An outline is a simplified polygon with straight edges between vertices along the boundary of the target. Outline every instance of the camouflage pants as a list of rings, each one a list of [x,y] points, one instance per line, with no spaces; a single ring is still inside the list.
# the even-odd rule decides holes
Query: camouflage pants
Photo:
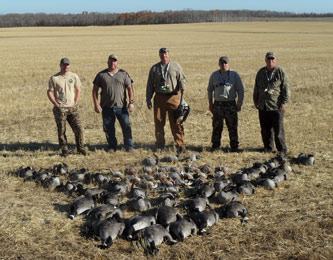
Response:
[[[212,143],[212,147],[216,148],[220,147],[221,143],[221,139],[223,128],[224,119],[228,129],[231,149],[238,149],[239,142],[238,141],[238,121],[237,106],[235,101],[215,101],[213,107],[213,124]]]
[[[61,150],[68,150],[67,144],[66,129],[66,122],[67,120],[72,129],[74,133],[75,137],[76,145],[78,149],[82,149],[84,148],[83,137],[83,130],[78,111],[78,107],[76,106],[77,107],[67,108],[59,108],[55,107],[53,108],[53,112],[57,126],[58,136],[59,146]]]

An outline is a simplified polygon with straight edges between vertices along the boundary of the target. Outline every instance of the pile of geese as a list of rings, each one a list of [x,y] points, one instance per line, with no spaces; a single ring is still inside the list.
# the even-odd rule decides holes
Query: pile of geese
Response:
[[[48,169],[41,169],[37,171],[30,166],[22,167],[12,173],[26,181],[33,181],[37,184],[49,189],[65,192],[74,199],[70,204],[66,205],[68,217],[72,219],[80,215],[84,215],[84,228],[88,236],[101,239],[100,248],[109,248],[117,237],[132,241],[135,245],[143,247],[146,254],[156,255],[159,251],[157,246],[164,242],[171,244],[182,242],[191,235],[205,235],[210,234],[206,229],[218,223],[220,218],[240,218],[243,224],[248,221],[249,211],[238,199],[240,195],[252,195],[256,193],[256,188],[261,187],[271,190],[276,188],[279,183],[288,179],[288,174],[292,172],[292,168],[282,158],[276,157],[262,163],[254,163],[252,167],[242,169],[235,173],[230,173],[228,167],[222,165],[215,167],[206,164],[198,166],[194,163],[201,156],[192,155],[184,159],[188,162],[186,166],[179,166],[178,156],[171,156],[160,159],[154,154],[154,158],[147,158],[142,161],[142,170],[131,166],[123,171],[115,171],[109,168],[108,173],[93,173],[84,168],[71,170],[66,163],[59,163]],[[306,165],[313,165],[315,161],[314,156],[302,153],[293,162]],[[178,166],[162,166],[160,162],[175,162]],[[124,218],[124,212],[131,217]],[[211,204],[220,205],[213,208]]]

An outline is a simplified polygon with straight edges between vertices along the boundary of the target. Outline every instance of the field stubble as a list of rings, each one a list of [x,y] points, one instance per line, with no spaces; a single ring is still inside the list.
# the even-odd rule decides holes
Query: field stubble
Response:
[[[181,64],[187,77],[188,87],[186,98],[193,110],[185,126],[186,142],[191,154],[203,149],[200,153],[203,159],[197,164],[226,165],[234,172],[255,162],[269,159],[268,155],[258,153],[257,149],[262,147],[257,113],[252,104],[252,93],[255,74],[264,63],[264,54],[268,51],[274,51],[278,58],[278,64],[286,70],[290,79],[292,96],[285,118],[286,137],[289,150],[289,157],[295,157],[301,152],[314,154],[317,160],[314,167],[292,165],[295,171],[286,182],[273,192],[259,189],[255,195],[240,198],[251,211],[249,223],[243,227],[238,220],[223,219],[211,229],[209,236],[195,236],[174,246],[162,245],[157,259],[330,259],[333,254],[333,208],[332,151],[333,133],[332,129],[333,55],[333,29],[331,22],[265,22],[261,23],[231,23],[170,25],[64,28],[22,28],[0,29],[0,49],[2,54],[0,77],[1,109],[0,128],[0,187],[1,191],[0,230],[0,259],[104,259],[108,258],[129,259],[145,259],[144,253],[125,241],[118,238],[110,250],[102,250],[96,247],[97,242],[80,236],[81,218],[70,221],[60,209],[72,200],[62,193],[50,192],[29,182],[7,175],[21,166],[30,165],[38,169],[52,167],[55,163],[66,162],[72,169],[87,168],[93,172],[106,172],[109,167],[122,170],[129,166],[140,167],[142,159],[151,155],[154,142],[152,112],[145,108],[145,87],[149,69],[158,59],[158,49],[164,45],[170,49],[171,59],[176,60]],[[104,152],[105,138],[101,125],[101,116],[93,111],[91,92],[93,79],[97,72],[106,67],[107,56],[112,53],[118,54],[120,67],[128,71],[134,80],[135,92],[135,110],[131,116],[134,140],[137,150],[129,155],[122,150],[111,156]],[[211,115],[208,110],[206,88],[210,74],[218,69],[217,62],[220,55],[229,55],[232,69],[239,73],[245,86],[244,106],[239,114],[240,148],[245,150],[241,155],[219,152],[211,154],[205,150],[210,145],[211,129]],[[74,155],[64,159],[58,156],[56,130],[51,105],[46,96],[47,79],[59,70],[58,65],[60,58],[65,56],[70,57],[72,71],[78,73],[83,83],[80,111],[85,131],[85,139],[90,152],[86,158]],[[170,131],[167,124],[166,133],[167,143],[173,143]],[[223,147],[228,147],[228,136],[225,130],[223,136]],[[74,135],[68,130],[68,141],[73,145]],[[175,152],[172,146],[169,151],[161,152],[162,156]],[[117,126],[117,135],[121,143],[123,137]]]

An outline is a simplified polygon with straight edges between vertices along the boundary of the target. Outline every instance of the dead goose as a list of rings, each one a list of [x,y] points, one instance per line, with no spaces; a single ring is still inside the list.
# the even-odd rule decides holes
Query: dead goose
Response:
[[[155,158],[156,159],[152,158],[145,158],[142,162],[143,165],[146,166],[155,166],[160,164],[160,161],[157,155],[155,153],[153,154]]]
[[[201,212],[205,210],[207,208],[205,207],[210,207],[209,204],[208,198],[206,197],[199,197],[191,199],[185,201],[183,205],[188,211],[189,212]]]
[[[248,219],[247,215],[248,211],[244,205],[241,202],[237,201],[233,201],[231,202],[225,206],[224,205],[225,216],[228,218],[235,218],[241,216],[242,218],[242,223],[247,221]]]
[[[30,166],[24,167],[21,166],[18,170],[17,172],[17,176],[21,177],[22,178],[32,177],[36,171]]]
[[[126,223],[126,228],[124,232],[124,236],[129,239],[136,239],[137,232],[144,229],[145,228],[156,224],[156,220],[155,217],[150,215],[146,216],[137,215],[133,215]]]
[[[146,199],[148,196],[148,190],[145,190],[140,188],[136,188],[134,187],[135,183],[133,181],[131,188],[131,189],[128,195],[129,195],[130,198],[141,198]]]
[[[287,174],[283,169],[277,168],[278,169],[274,169],[271,173],[271,177],[275,183],[281,182],[288,179],[288,175]]]
[[[203,197],[209,198],[213,196],[214,194],[215,196],[215,189],[213,185],[214,184],[208,183],[202,183],[199,188],[198,190],[198,194],[201,196],[205,196]]]
[[[176,207],[179,201],[179,195],[171,192],[164,192],[156,199],[155,200],[155,204],[159,206],[163,206]]]
[[[249,168],[245,170],[245,171],[247,175],[248,180],[251,180],[256,179],[260,177],[260,173],[261,174],[263,173],[261,168],[259,167],[251,167],[253,168]]]
[[[53,174],[56,175],[64,175],[68,173],[69,171],[69,166],[65,163],[60,163],[53,166]]]
[[[244,183],[248,182],[249,180],[247,173],[243,172],[238,172],[234,174],[233,174],[230,176],[232,180],[235,184],[242,185]]]
[[[297,158],[296,160],[298,164],[309,165],[314,165],[315,163],[315,159],[314,155],[310,154],[308,154],[300,153]]]
[[[52,172],[48,169],[42,169],[37,172],[33,172],[35,173],[30,177],[27,177],[23,180],[25,181],[32,180],[38,185],[42,185],[52,176]]]
[[[256,193],[255,187],[253,186],[251,182],[247,182],[237,187],[236,190],[239,194],[252,195]]]
[[[82,182],[78,181],[72,182],[68,181],[64,186],[64,190],[68,192],[71,196],[73,192],[78,192],[76,193],[83,194],[84,192],[84,184]]]
[[[206,164],[199,167],[199,168],[202,173],[209,174],[213,174],[214,172],[214,170],[210,165]]]
[[[181,219],[175,222],[170,223],[169,227],[169,231],[173,238],[179,241],[183,242],[186,237],[197,234],[197,227],[193,220],[191,219],[188,220],[184,218]]]
[[[105,189],[99,188],[87,188],[86,190],[85,188],[84,194],[85,196],[93,198],[96,201],[101,198],[106,194],[107,194],[107,191]]]
[[[126,178],[123,179],[119,181],[111,181],[104,187],[110,192],[124,194],[128,192],[129,190],[129,184],[128,186],[127,181]]]
[[[166,241],[170,244],[174,244],[178,242],[177,241],[173,239],[171,235],[163,226],[159,224],[157,224],[147,227],[139,233],[139,241],[142,247],[150,254],[155,255],[159,253],[159,250],[155,247]]]
[[[111,176],[108,174],[100,173],[96,173],[93,177],[94,181],[100,186],[104,185],[110,181],[111,180]]]
[[[175,155],[171,155],[169,156],[168,156],[161,158],[160,162],[161,161],[162,162],[166,162],[173,163],[178,162],[179,158]]]
[[[76,216],[84,213],[95,207],[96,205],[95,201],[90,197],[87,197],[83,195],[82,195],[76,199],[70,204],[69,208],[68,217],[72,219]]]
[[[273,158],[265,162],[265,163],[268,167],[269,168],[271,169],[279,167],[281,164],[281,159],[280,159],[276,157],[274,158]]]
[[[109,170],[112,176],[116,178],[124,179],[125,177],[125,175],[120,171],[115,171],[111,169],[113,168],[109,168]]]
[[[262,186],[266,189],[271,190],[276,188],[277,187],[277,183],[273,180],[269,178],[265,178],[260,181],[260,182]]]
[[[162,225],[166,227],[167,226],[171,223],[177,221],[177,219],[183,218],[182,217],[173,207],[167,206],[162,206],[157,209],[155,216],[157,223]]]
[[[204,229],[211,226],[219,222],[219,216],[217,212],[213,209],[214,210],[199,212],[191,212],[189,216],[194,222],[197,226],[200,234],[208,234],[208,232]]]
[[[221,173],[225,174],[229,173],[230,169],[227,167],[223,165],[218,165],[220,166],[215,167],[214,171],[216,172],[214,173],[219,172],[223,172]]]
[[[220,179],[222,180],[218,180],[214,183],[214,187],[216,192],[220,192],[226,187],[227,187],[230,182],[228,179]]]
[[[286,164],[283,164],[279,167],[287,173],[291,173],[293,170],[290,165]]]
[[[131,210],[135,211],[139,211],[141,212],[147,210],[151,208],[151,203],[149,199],[144,199],[140,197],[135,199],[127,201],[126,206]]]
[[[44,188],[47,188],[51,190],[54,190],[59,188],[62,187],[63,184],[61,179],[57,176],[52,176],[44,182],[43,185]]]
[[[238,196],[238,193],[235,191],[231,190],[227,191],[223,190],[222,191],[218,193],[217,198],[219,203],[224,204],[231,201],[237,200]]]
[[[138,172],[139,171],[135,168],[133,167],[129,167],[125,169],[124,173],[127,175],[136,175]]]
[[[91,175],[89,171],[84,168],[81,168],[83,169],[71,171],[69,174],[69,180],[72,181],[79,181],[83,182],[87,184],[90,183],[91,179]]]
[[[119,207],[120,205],[120,196],[119,198],[118,194],[114,193],[109,193],[109,192],[107,193],[102,196],[102,200],[104,204],[112,205],[116,207]]]
[[[105,219],[112,218],[121,219],[123,218],[123,214],[121,210],[120,209],[115,207],[112,205],[103,205],[95,207],[88,211],[87,215],[92,217],[97,220],[98,219]]]
[[[119,236],[121,236],[125,228],[125,224],[116,220],[112,218],[109,218],[104,220],[99,224],[98,228],[98,232],[102,242],[101,248],[105,249],[110,247],[115,239]]]

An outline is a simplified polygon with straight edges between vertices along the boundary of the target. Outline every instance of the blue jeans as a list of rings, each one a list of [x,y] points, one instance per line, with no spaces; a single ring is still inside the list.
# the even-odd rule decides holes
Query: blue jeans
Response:
[[[117,150],[117,141],[115,133],[115,119],[117,118],[121,126],[123,135],[125,149],[129,149],[134,147],[133,145],[132,134],[128,111],[126,107],[120,108],[114,107],[110,107],[112,108],[102,108],[103,127],[106,137],[108,144],[108,148],[112,149]]]

